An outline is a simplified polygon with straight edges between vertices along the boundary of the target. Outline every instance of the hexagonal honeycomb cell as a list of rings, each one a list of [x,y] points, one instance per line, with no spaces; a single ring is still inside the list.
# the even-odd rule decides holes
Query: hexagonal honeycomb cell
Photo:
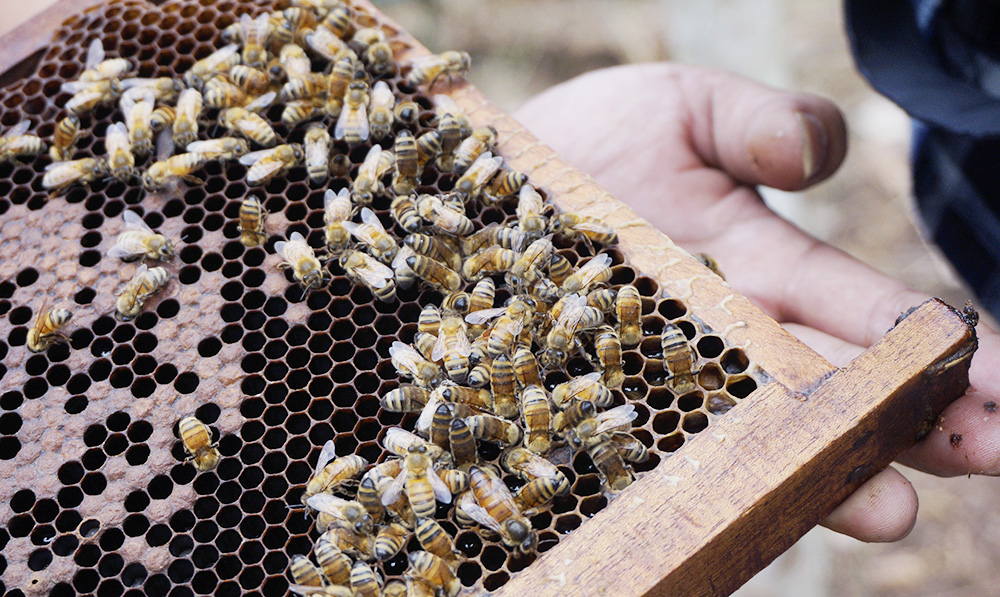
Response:
[[[335,269],[327,286],[306,294],[289,274],[278,273],[274,242],[297,230],[314,246],[323,245],[323,188],[313,188],[301,166],[255,190],[268,214],[266,244],[249,249],[240,242],[238,207],[249,191],[244,165],[209,163],[200,171],[205,183],[178,193],[146,193],[139,187],[112,180],[70,187],[64,196],[50,198],[41,183],[49,157],[0,162],[0,473],[9,481],[0,486],[0,581],[7,595],[188,595],[287,594],[291,556],[309,554],[318,534],[312,518],[295,509],[324,442],[333,440],[338,455],[359,454],[374,464],[388,457],[380,442],[390,426],[412,429],[417,416],[383,411],[378,398],[401,384],[388,355],[393,341],[413,342],[421,308],[442,301],[440,293],[418,287],[399,290],[397,302],[383,303]],[[635,405],[632,433],[652,454],[635,472],[647,472],[755,390],[767,376],[724,333],[707,328],[680,298],[664,297],[656,281],[633,268],[621,252],[611,247],[613,287],[632,283],[642,295],[642,343],[623,352],[624,380],[613,403]],[[236,21],[237,10],[254,16],[275,7],[268,1],[175,0],[153,4],[126,0],[94,8],[64,23],[29,75],[0,88],[0,129],[27,117],[34,133],[50,137],[70,95],[59,88],[80,75],[88,42],[100,37],[109,55],[132,60],[140,77],[176,76],[222,45],[219,32]],[[106,256],[121,229],[125,209],[137,211],[149,226],[179,241],[171,282],[133,321],[119,322],[113,315],[116,291],[137,268]],[[531,518],[543,553],[606,506],[610,498],[590,457],[561,446],[548,455],[570,482],[571,491]],[[494,591],[535,559],[510,552],[499,539],[454,524],[442,505],[437,516],[462,555],[456,574],[467,591]],[[679,395],[669,387],[659,337],[668,322],[679,327],[695,352],[696,388]],[[211,427],[223,459],[215,470],[196,474],[176,436],[176,421],[192,413]],[[67,342],[35,355],[26,350],[26,336],[43,304],[64,306],[74,311]],[[430,130],[433,100],[395,75],[384,77],[395,93],[420,105],[416,134]],[[330,178],[326,186],[335,190],[349,186],[370,145],[336,143],[333,150],[349,157],[351,172]],[[476,226],[515,219],[515,200],[468,211]],[[591,360],[578,356],[543,378],[547,388],[595,369]],[[556,251],[575,266],[595,254],[587,243],[555,237]],[[419,192],[436,193],[452,189],[456,175],[431,169],[420,179]],[[83,129],[98,132],[122,116],[114,107],[102,106],[83,117]],[[266,112],[280,139],[301,143],[304,128],[280,125],[280,107]],[[401,576],[413,542],[378,568],[387,579]],[[78,141],[76,158],[102,155],[104,144],[91,132]],[[384,223],[391,222],[388,197],[377,197],[371,207]],[[484,443],[480,456],[496,463],[501,450]],[[523,483],[509,474],[503,480],[514,490]],[[496,304],[511,294],[501,287]]]

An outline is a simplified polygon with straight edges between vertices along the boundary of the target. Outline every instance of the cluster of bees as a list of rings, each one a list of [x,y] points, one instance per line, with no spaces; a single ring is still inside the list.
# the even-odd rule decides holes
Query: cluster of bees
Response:
[[[403,73],[407,84],[428,90],[462,76],[470,66],[468,54],[448,51],[400,65],[394,60],[395,42],[339,0],[297,0],[287,9],[241,19],[222,33],[227,45],[195,63],[180,79],[127,77],[134,66],[126,59],[106,58],[98,40],[89,47],[85,72],[62,88],[72,94],[48,148],[52,160],[42,185],[55,192],[110,176],[152,191],[202,182],[194,175],[208,160],[237,160],[247,167],[247,183],[256,186],[301,165],[315,186],[351,172],[347,155],[333,152],[335,142],[373,144],[348,187],[324,192],[324,250],[318,253],[298,231],[273,244],[293,278],[307,290],[322,288],[332,266],[385,302],[395,300],[397,290],[419,285],[441,292],[442,302],[422,309],[413,343],[394,342],[389,350],[392,363],[406,383],[380,397],[386,411],[419,413],[414,432],[390,427],[382,442],[390,457],[374,466],[355,454],[337,457],[332,441],[324,446],[301,500],[316,517],[315,565],[307,556],[292,557],[292,590],[302,595],[456,595],[461,587],[455,573],[459,555],[435,516],[439,503],[454,505],[450,514],[458,525],[478,525],[516,552],[533,553],[539,540],[528,519],[570,489],[566,476],[547,457],[555,446],[589,454],[610,495],[624,490],[635,478],[629,464],[648,460],[647,448],[628,431],[637,415],[632,404],[616,405],[614,390],[623,382],[622,352],[643,340],[641,296],[632,284],[611,287],[612,256],[597,249],[617,242],[614,230],[597,218],[554,211],[522,173],[509,169],[496,154],[497,131],[487,127],[474,129],[456,103],[444,94],[432,97],[435,114],[428,131],[415,135],[420,106],[396,97],[384,79]],[[124,212],[125,229],[107,255],[124,260],[168,260],[174,256],[173,242],[149,228],[136,212]],[[668,384],[678,394],[694,389],[695,355],[681,329],[667,322],[661,337]],[[123,120],[106,127],[103,156],[72,160],[82,115],[98,105],[118,101]],[[145,300],[169,283],[169,271],[143,263],[119,294],[115,314],[123,321],[137,316]],[[178,422],[180,439],[199,471],[214,469],[220,458],[208,427],[193,416]],[[37,352],[66,337],[59,331],[72,317],[66,309],[41,310],[27,346]],[[266,244],[266,215],[259,198],[245,197],[239,212],[241,240],[247,246]],[[0,137],[0,159],[44,153],[47,144],[20,124]],[[414,534],[424,551],[411,551],[405,580],[384,584],[371,565],[395,557]],[[560,369],[576,354],[591,362],[596,370],[546,390],[542,372]],[[479,208],[516,201],[516,220],[479,227],[468,215]],[[266,112],[274,102],[284,103],[281,121],[289,130],[309,120],[302,143],[280,143]],[[429,167],[454,176],[453,188],[440,194],[420,193],[420,178]],[[594,256],[578,267],[555,250],[557,236],[584,243]],[[200,138],[205,107],[217,110],[216,127],[231,136]],[[390,198],[393,225],[389,231],[370,206],[376,198]],[[478,458],[481,441],[501,446],[501,469]],[[525,483],[514,493],[500,477],[506,471]],[[497,306],[498,283],[512,298]]]

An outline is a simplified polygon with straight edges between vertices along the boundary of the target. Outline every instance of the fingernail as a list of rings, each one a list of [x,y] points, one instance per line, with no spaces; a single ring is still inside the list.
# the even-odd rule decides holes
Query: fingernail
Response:
[[[824,166],[828,151],[828,135],[821,121],[814,115],[807,112],[797,111],[796,114],[799,124],[801,136],[801,149],[803,172],[803,177],[808,185],[820,172]]]

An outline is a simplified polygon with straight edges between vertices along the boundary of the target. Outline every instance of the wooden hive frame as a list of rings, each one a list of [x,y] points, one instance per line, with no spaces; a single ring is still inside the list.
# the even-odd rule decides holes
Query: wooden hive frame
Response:
[[[470,85],[458,82],[448,90],[476,126],[492,125],[499,133],[499,150],[508,165],[526,174],[560,209],[599,217],[616,228],[621,249],[635,269],[657,280],[665,294],[683,298],[701,321],[742,349],[768,376],[768,382],[647,474],[602,511],[504,586],[501,595],[591,594],[595,595],[722,594],[736,589],[818,523],[858,487],[916,441],[943,408],[967,389],[969,359],[976,344],[974,330],[960,313],[938,301],[930,301],[909,312],[881,340],[847,366],[838,370],[782,329],[776,322],[591,180],[565,162]],[[32,72],[25,60],[41,48],[64,19],[95,4],[100,0],[65,0],[0,40],[0,79],[7,84]],[[387,19],[410,46],[402,60],[428,51]],[[358,0],[374,15],[378,10]]]

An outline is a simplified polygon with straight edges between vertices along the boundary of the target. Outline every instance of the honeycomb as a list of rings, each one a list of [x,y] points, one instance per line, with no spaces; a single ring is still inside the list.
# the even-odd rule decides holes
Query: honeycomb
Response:
[[[274,241],[298,230],[315,246],[322,246],[323,188],[312,188],[301,166],[255,190],[268,212],[268,243],[248,249],[239,241],[238,210],[247,190],[244,165],[208,163],[199,174],[206,182],[180,193],[151,194],[114,180],[73,187],[62,197],[49,198],[40,181],[49,157],[0,163],[0,477],[0,581],[6,595],[100,595],[287,594],[291,556],[309,554],[317,536],[312,517],[295,508],[324,443],[333,439],[339,456],[356,453],[375,463],[387,457],[379,442],[389,426],[413,427],[416,417],[381,410],[379,398],[400,383],[387,351],[393,341],[412,342],[421,307],[441,301],[441,294],[416,287],[398,291],[398,301],[384,304],[340,274],[325,287],[307,294],[277,269]],[[638,415],[631,431],[652,453],[635,471],[648,471],[761,385],[767,377],[725,333],[708,328],[679,297],[664,297],[657,281],[629,265],[626,256],[612,247],[612,286],[633,283],[642,294],[644,341],[623,353],[624,384],[615,392],[617,404],[632,403]],[[25,77],[0,76],[0,131],[27,117],[35,134],[49,137],[69,96],[59,86],[81,74],[88,42],[100,37],[109,55],[131,59],[140,77],[175,76],[222,45],[218,33],[237,19],[237,8],[253,16],[276,7],[269,1],[179,0],[153,4],[131,0],[98,6],[63,23],[46,49],[29,59]],[[115,292],[137,267],[105,256],[122,227],[122,211],[137,210],[149,226],[181,242],[171,269],[177,277],[131,323],[113,318]],[[548,455],[571,482],[571,492],[531,519],[543,553],[602,509],[610,499],[589,456],[562,447]],[[502,543],[451,523],[442,505],[437,516],[464,556],[456,572],[467,592],[495,590],[537,557],[513,555]],[[666,385],[659,335],[668,320],[678,325],[697,352],[697,389],[678,397]],[[215,471],[195,474],[176,435],[176,421],[192,412],[212,427],[223,458]],[[70,341],[34,355],[25,348],[26,334],[43,305],[71,308]],[[419,133],[428,130],[433,114],[430,98],[392,77],[392,90],[420,104]],[[547,388],[594,369],[589,360],[578,356],[544,377]],[[514,219],[513,200],[469,214],[478,226]],[[102,130],[119,116],[114,106],[103,106],[83,118],[84,130]],[[557,251],[575,265],[593,254],[589,246],[555,238]],[[449,191],[456,177],[429,171],[420,182],[420,192]],[[279,105],[267,112],[280,138],[301,143],[304,127],[281,127]],[[77,158],[104,154],[100,137],[86,133],[77,144]],[[407,549],[379,567],[386,578],[398,577],[407,566]],[[356,170],[370,147],[338,144]],[[371,207],[388,223],[389,199],[381,196]],[[479,449],[484,460],[497,461],[500,450],[488,444]],[[330,179],[334,190],[350,185],[349,175]],[[503,479],[514,489],[523,482],[509,475]],[[498,287],[497,304],[511,295]]]

